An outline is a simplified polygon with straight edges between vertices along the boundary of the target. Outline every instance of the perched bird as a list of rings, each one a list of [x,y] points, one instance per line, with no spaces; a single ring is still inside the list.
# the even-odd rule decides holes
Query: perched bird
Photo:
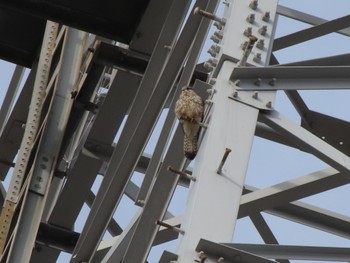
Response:
[[[198,148],[197,144],[200,126],[200,123],[203,117],[204,107],[204,103],[201,97],[195,93],[193,89],[188,86],[184,86],[178,99],[175,106],[175,113],[181,124],[184,134],[184,154],[188,159],[193,160],[197,154]]]

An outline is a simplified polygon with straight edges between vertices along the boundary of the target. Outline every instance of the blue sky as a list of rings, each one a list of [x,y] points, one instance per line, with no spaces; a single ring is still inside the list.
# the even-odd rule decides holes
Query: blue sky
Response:
[[[255,138],[246,183],[260,188],[268,186],[316,171],[328,166],[309,154],[258,138]],[[342,238],[330,235],[324,232],[302,226],[267,214],[263,214],[280,243],[287,245],[336,246],[345,247],[350,247],[350,241]],[[346,37],[335,33],[276,52],[276,56],[281,63],[286,63],[340,54],[349,53],[350,40]],[[350,117],[349,98],[350,90],[340,91],[304,91],[300,93],[310,109],[349,121]],[[334,19],[348,14],[350,9],[350,1],[346,0],[280,0],[281,5],[293,8],[326,19]],[[312,197],[307,198],[303,201],[350,216],[350,208],[345,200],[349,199],[350,186],[344,186]],[[261,238],[248,218],[237,220],[236,231],[234,237],[234,242],[254,243],[262,243]],[[276,36],[281,36],[309,27],[309,25],[286,18],[280,16]],[[299,124],[298,116],[283,92],[278,92],[275,108]],[[1,79],[0,84],[0,101],[2,101],[15,66],[0,60]],[[187,189],[178,186],[178,188],[169,209],[174,215],[181,215],[185,206]],[[168,244],[156,247],[150,254],[150,262],[156,262],[164,248],[171,250],[176,247],[176,240]],[[128,199],[124,198],[118,211],[128,208],[135,212],[137,208]],[[117,216],[119,221],[124,228],[132,214],[125,217]],[[76,229],[80,232],[83,219],[88,209],[84,209]],[[62,256],[59,262],[67,262],[67,256]],[[139,182],[139,176],[134,180]],[[205,52],[202,59],[206,56]]]

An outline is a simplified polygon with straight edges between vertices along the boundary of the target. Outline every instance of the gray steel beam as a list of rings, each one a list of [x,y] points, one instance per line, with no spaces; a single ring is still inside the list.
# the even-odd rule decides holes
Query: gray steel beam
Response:
[[[226,261],[230,262],[234,262],[251,263],[251,262],[258,263],[273,263],[276,261],[269,260],[266,258],[238,249],[234,247],[229,246],[225,244],[220,244],[209,241],[204,239],[200,239],[196,248],[196,252],[201,252],[209,258],[207,259],[215,260],[220,262],[219,259],[222,258]],[[201,262],[200,260],[197,261]]]
[[[182,132],[179,126],[176,131],[166,156],[163,164],[155,181],[153,188],[158,190],[150,192],[150,193],[143,208],[143,212],[140,217],[129,245],[124,257],[123,263],[131,262],[144,262],[146,259],[157,233],[159,226],[154,223],[158,220],[162,220],[164,216],[180,176],[167,171],[167,166],[171,165],[175,167],[181,167],[183,158],[182,139]],[[111,250],[109,255],[105,257],[105,262],[116,262],[115,259],[120,256],[116,252]],[[134,252],[138,250],[138,254]]]
[[[298,201],[296,201],[279,207],[271,208],[270,210],[266,210],[265,212],[275,216],[277,216],[323,231],[346,238],[350,238],[350,217],[343,215],[305,203]],[[245,185],[245,192],[249,192],[257,190],[256,188]]]
[[[51,214],[49,219],[49,223],[52,224],[69,229],[72,229],[82,207],[85,201],[87,194],[95,180],[96,175],[100,168],[102,161],[98,159],[92,157],[84,153],[84,150],[78,157],[76,161],[75,165],[69,172],[67,176],[67,180],[54,208]],[[84,177],[84,180],[81,178]]]
[[[300,11],[283,6],[279,5],[277,8],[277,13],[280,15],[291,18],[297,20],[301,22],[304,22],[308,24],[315,25],[323,24],[327,22],[328,22],[328,20],[317,17]],[[350,29],[346,28],[344,29],[340,30],[337,32],[346,36],[350,36]]]
[[[306,114],[308,113],[309,109],[304,101],[298,92],[299,91],[290,90],[289,91],[285,91],[286,94],[293,105],[299,114],[302,119],[305,120]]]
[[[99,143],[89,146],[96,151],[92,153],[85,149],[79,154],[75,164],[68,173],[66,182],[50,217],[49,222],[56,225],[68,228],[72,228],[89,192],[97,174],[100,172],[103,161],[95,156],[96,153],[100,153],[104,148],[99,145],[111,145],[116,133],[120,126],[132,100],[137,91],[138,84],[140,77],[120,71],[116,76],[103,103],[100,107],[93,125],[90,130],[87,141],[87,145],[90,140]],[[125,85],[128,85],[128,89],[124,89]]]
[[[348,156],[350,156],[350,148],[345,146],[350,143],[348,134],[350,133],[350,124],[348,121],[340,119],[310,110],[305,116],[305,121],[301,122],[301,126],[307,129],[315,135],[323,139],[323,140]],[[331,129],[328,127],[332,127]]]
[[[107,229],[107,230],[112,236],[116,236],[121,234],[123,231],[123,230],[113,218],[112,218],[108,224]],[[95,194],[90,190],[88,196],[85,201],[89,208],[91,209],[91,207],[95,198]]]
[[[244,216],[252,214],[272,208],[281,206],[288,203],[325,191],[341,186],[350,182],[350,178],[348,174],[342,174],[333,168],[328,168],[301,177],[262,189],[246,194],[242,196],[240,208],[239,212],[240,216]]]
[[[167,251],[164,251],[158,263],[163,263],[176,262],[176,261],[178,258],[179,257],[175,254]]]
[[[161,162],[161,158],[163,155],[173,127],[176,118],[174,113],[175,105],[176,101],[179,96],[181,89],[177,89],[172,99],[169,107],[169,111],[156,145],[151,159],[148,167],[136,201],[145,200],[146,196],[153,181]],[[197,63],[202,47],[204,44],[205,38],[208,33],[209,28],[210,20],[203,20],[199,28],[197,33],[190,53],[182,72],[180,79],[177,85],[178,87],[182,87],[185,85],[189,85]],[[210,12],[214,12],[214,8],[209,7],[208,10]],[[199,95],[203,95],[204,91],[203,89]]]
[[[327,57],[323,57],[309,60],[304,60],[291,63],[283,64],[283,66],[317,66],[348,66],[350,63],[350,54],[342,54],[340,55],[331,56]]]
[[[311,28],[306,29],[293,33],[289,35],[278,38],[274,40],[273,51],[276,51],[282,49],[313,39],[327,34],[332,33],[350,26],[350,15],[349,15],[329,21],[322,23],[324,24],[317,25]]]
[[[240,80],[238,91],[251,90],[263,91],[266,90],[320,90],[325,89],[329,90],[336,89],[348,89],[349,77],[348,72],[350,68],[349,66],[275,66],[271,67],[239,67],[234,70],[231,76],[232,81]],[[259,83],[257,86],[257,81],[259,78]]]
[[[255,132],[255,136],[256,136],[272,141],[289,146],[295,148],[302,150],[293,142],[294,141],[289,140],[285,137],[278,133],[268,126],[267,125],[260,122],[258,122],[256,128]]]
[[[345,175],[349,175],[350,163],[350,158],[335,148],[325,142],[321,139],[299,126],[290,121],[282,115],[275,111],[272,111],[268,113],[260,113],[259,119],[266,124],[284,136],[293,141],[302,148],[311,153],[337,170]]]
[[[278,242],[264,218],[260,213],[250,214],[250,218],[260,235],[266,244],[278,244]],[[278,258],[275,260],[278,261],[280,263],[289,263],[289,260],[286,260]]]
[[[196,16],[190,15],[189,19],[184,28],[172,52],[168,59],[168,52],[164,47],[172,44],[180,28],[180,23],[185,13],[174,13],[173,15],[171,10],[168,18],[164,25],[162,33],[156,45],[154,53],[147,68],[142,82],[117,145],[113,153],[111,160],[104,178],[75,250],[73,254],[72,262],[77,261],[89,261],[93,255],[105,230],[107,223],[113,214],[125,189],[126,185],[139,158],[171,89],[179,73],[190,48],[192,44],[192,39],[196,32],[202,18]],[[183,5],[188,7],[188,2],[182,1]],[[201,1],[199,6],[204,6]],[[180,5],[177,1],[176,5]]]
[[[243,244],[230,244],[226,243],[222,245],[241,250],[264,257],[269,258],[276,258],[276,257],[284,259],[299,260],[326,261],[334,261],[347,262],[350,257],[350,248],[340,247],[322,247],[300,246],[277,245],[273,245]]]
[[[124,262],[124,258],[125,252],[127,249],[129,243],[132,238],[133,235],[138,222],[139,222],[142,211],[140,209],[135,216],[132,218],[127,227],[114,243],[112,247],[107,252],[104,257],[100,257],[100,261],[97,261],[102,263],[111,262]],[[97,263],[96,259],[95,258],[91,261]],[[134,251],[135,255],[139,253],[139,251]],[[110,259],[112,256],[114,260],[110,261]],[[144,238],[142,242],[145,242]],[[146,261],[141,261],[144,262]]]

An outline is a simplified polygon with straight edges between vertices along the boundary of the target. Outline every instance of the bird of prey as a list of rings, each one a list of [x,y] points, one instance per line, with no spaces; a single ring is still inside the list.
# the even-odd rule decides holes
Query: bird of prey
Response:
[[[200,126],[200,123],[203,117],[204,107],[204,103],[201,97],[195,93],[193,89],[188,86],[184,86],[178,99],[175,106],[175,112],[176,116],[179,120],[183,130],[184,134],[184,142],[183,146],[185,155],[188,159],[193,160],[197,154],[198,148],[197,144]]]

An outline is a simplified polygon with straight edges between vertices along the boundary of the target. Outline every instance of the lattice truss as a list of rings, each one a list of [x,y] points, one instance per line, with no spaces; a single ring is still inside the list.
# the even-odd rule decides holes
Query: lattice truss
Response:
[[[296,260],[331,261],[349,261],[350,216],[347,206],[350,160],[349,140],[350,126],[348,121],[321,113],[306,103],[303,98],[311,98],[323,90],[346,90],[349,86],[349,55],[345,54],[301,60],[292,52],[295,45],[333,33],[334,44],[348,41],[350,16],[340,17],[330,21],[284,6],[276,0],[226,0],[221,4],[216,0],[180,1],[161,1],[164,14],[160,15],[157,1],[150,1],[139,21],[138,29],[129,41],[115,40],[107,34],[98,37],[98,29],[73,27],[68,20],[47,20],[42,40],[41,50],[28,71],[20,62],[15,69],[0,111],[0,164],[2,208],[0,218],[0,240],[1,262],[156,262],[292,262]],[[186,159],[183,152],[183,132],[173,111],[182,87],[188,85],[205,101],[198,138],[199,151],[194,161]],[[288,20],[300,21],[311,26],[283,35]],[[329,106],[337,113],[337,103],[330,105],[328,100],[321,107],[326,111]],[[21,87],[21,79],[26,71],[28,76]],[[307,247],[303,239],[311,240]],[[329,197],[331,205],[324,206]],[[330,195],[318,195],[327,191]],[[204,57],[210,58],[202,63]]]

